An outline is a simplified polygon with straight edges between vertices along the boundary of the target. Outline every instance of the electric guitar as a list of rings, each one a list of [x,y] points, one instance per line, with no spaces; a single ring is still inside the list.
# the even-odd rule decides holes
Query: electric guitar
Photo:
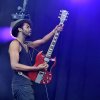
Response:
[[[36,56],[34,67],[35,65],[37,68],[38,65],[43,63],[46,62],[46,63],[53,62],[55,63],[56,59],[54,58],[53,60],[51,57],[53,51],[58,38],[60,34],[60,32],[56,32],[51,43],[47,52],[45,56],[41,50]],[[35,82],[39,84],[46,84],[50,83],[50,82],[52,79],[52,74],[51,69],[52,71],[53,66],[49,66],[47,70],[36,71],[32,71],[27,74],[30,79]],[[68,19],[65,18],[67,18],[69,13],[67,12],[69,11],[63,10],[59,11],[61,12],[59,17],[58,18],[60,19],[60,23],[58,24],[64,24],[64,21]]]

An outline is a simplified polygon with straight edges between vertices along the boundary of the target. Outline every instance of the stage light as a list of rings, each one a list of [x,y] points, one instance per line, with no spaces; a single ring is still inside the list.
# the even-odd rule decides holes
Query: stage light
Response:
[[[91,1],[89,0],[71,0],[69,1],[73,4],[80,5],[87,4]]]
[[[13,39],[10,33],[10,27],[0,27],[0,42],[7,42]]]

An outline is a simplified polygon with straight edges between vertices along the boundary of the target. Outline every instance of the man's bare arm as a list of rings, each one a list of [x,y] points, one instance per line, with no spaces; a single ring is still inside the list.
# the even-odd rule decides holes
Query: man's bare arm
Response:
[[[34,48],[40,45],[46,43],[49,39],[50,41],[50,37],[51,39],[55,33],[58,32],[62,31],[63,27],[63,25],[58,25],[52,30],[54,31],[52,31],[46,35],[41,39],[35,40],[37,41],[29,42],[28,45],[29,47],[33,47]]]
[[[43,67],[42,63],[39,67],[31,66],[24,65],[19,63],[19,58],[20,46],[18,42],[16,41],[12,41],[9,47],[9,52],[11,65],[12,69],[17,70],[27,71],[38,70],[43,69],[43,68],[48,66],[46,65],[45,63]]]

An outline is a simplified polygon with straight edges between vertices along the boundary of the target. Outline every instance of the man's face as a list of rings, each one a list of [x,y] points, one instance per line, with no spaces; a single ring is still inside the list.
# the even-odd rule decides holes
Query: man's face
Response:
[[[23,32],[25,36],[30,36],[31,34],[31,30],[32,32],[30,25],[28,23],[24,23],[22,28],[22,32]]]

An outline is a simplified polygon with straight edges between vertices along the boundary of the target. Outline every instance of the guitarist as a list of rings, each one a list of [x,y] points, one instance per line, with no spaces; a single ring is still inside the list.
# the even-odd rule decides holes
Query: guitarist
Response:
[[[12,36],[16,38],[10,43],[9,48],[9,52],[11,67],[13,71],[12,86],[12,91],[14,99],[15,100],[35,100],[34,95],[34,91],[32,87],[32,83],[31,80],[24,74],[27,74],[28,71],[35,71],[43,69],[47,69],[48,68],[48,64],[46,63],[41,64],[36,67],[32,65],[31,64],[29,54],[29,47],[34,48],[40,46],[40,45],[45,43],[51,38],[52,38],[55,33],[55,32],[59,32],[62,31],[63,27],[63,25],[58,25],[52,30],[54,31],[52,31],[42,38],[28,43],[27,42],[27,45],[25,41],[26,37],[30,37],[31,35],[31,30],[32,32],[31,25],[31,21],[27,19],[19,19],[16,21],[12,22],[12,28],[11,33],[12,31]],[[22,73],[17,73],[20,71]]]

